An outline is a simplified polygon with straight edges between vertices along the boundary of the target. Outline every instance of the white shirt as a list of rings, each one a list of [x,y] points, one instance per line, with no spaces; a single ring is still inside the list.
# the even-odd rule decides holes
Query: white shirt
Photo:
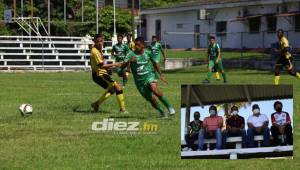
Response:
[[[248,121],[247,119],[247,123],[249,123],[253,124],[254,127],[259,127],[263,125],[265,123],[263,122],[269,121],[267,116],[264,114],[259,114],[259,116],[255,116],[253,115],[249,116]]]

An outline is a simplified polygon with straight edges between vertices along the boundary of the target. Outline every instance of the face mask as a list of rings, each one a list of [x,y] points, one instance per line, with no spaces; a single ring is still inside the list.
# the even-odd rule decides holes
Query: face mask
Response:
[[[282,107],[276,107],[276,109],[274,109],[278,112],[281,112],[282,111]]]
[[[253,112],[255,115],[259,114],[260,110],[258,109],[254,109]]]
[[[215,110],[211,110],[209,111],[210,115],[215,115],[216,113],[216,111]]]
[[[238,111],[234,111],[233,110],[232,115],[237,115],[238,113]]]
[[[195,120],[199,120],[200,118],[200,116],[199,115],[195,115],[194,118]]]

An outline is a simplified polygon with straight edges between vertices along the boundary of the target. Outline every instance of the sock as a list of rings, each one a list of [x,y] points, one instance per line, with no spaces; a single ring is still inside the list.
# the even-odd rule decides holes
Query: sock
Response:
[[[111,96],[112,93],[108,91],[106,91],[99,99],[99,100],[95,102],[99,105],[101,105],[101,103],[102,103]]]
[[[300,73],[298,72],[296,72],[296,77],[300,79]]]
[[[212,71],[208,71],[207,76],[207,80],[209,80],[210,82],[212,75]]]
[[[123,76],[123,86],[125,86],[128,80],[126,75],[124,78]]]
[[[220,78],[219,72],[216,72],[215,75],[217,80],[221,79]]]
[[[117,91],[116,95],[119,106],[121,111],[125,111],[126,110],[125,107],[125,98],[122,91],[118,92]]]
[[[156,70],[155,72],[155,77],[158,79],[160,79],[160,75]]]
[[[159,111],[160,114],[164,114],[164,110],[163,109],[159,103],[154,104],[156,105],[151,105],[158,111]]]
[[[168,97],[162,96],[160,97],[159,98],[159,99],[164,105],[166,107],[169,109],[170,108],[172,108],[172,106],[168,99],[166,98]]]
[[[226,75],[223,71],[222,76],[224,81],[227,81]]]
[[[281,76],[275,76],[274,80],[274,84],[277,85],[279,85],[280,77]]]

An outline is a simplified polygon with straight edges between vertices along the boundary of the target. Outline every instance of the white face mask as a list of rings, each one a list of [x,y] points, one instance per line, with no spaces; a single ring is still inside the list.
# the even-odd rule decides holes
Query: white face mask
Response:
[[[260,110],[258,109],[254,109],[253,112],[255,115],[259,114],[260,112]]]
[[[233,110],[232,115],[237,115],[238,113],[238,111],[234,111]]]
[[[210,115],[215,115],[216,113],[216,111],[215,110],[211,110],[209,111]]]

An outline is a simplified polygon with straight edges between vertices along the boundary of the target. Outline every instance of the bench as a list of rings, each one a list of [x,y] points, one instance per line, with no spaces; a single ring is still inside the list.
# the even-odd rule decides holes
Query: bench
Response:
[[[226,140],[227,143],[235,143],[235,148],[237,149],[242,148],[242,137],[238,136],[239,137],[228,137]],[[254,141],[257,141],[258,143],[258,147],[261,147],[261,143],[263,140],[263,135],[258,135],[254,136]],[[207,144],[208,151],[210,147],[210,144],[214,144],[216,143],[216,139],[205,139],[204,142],[204,144]],[[198,140],[197,140],[193,143],[196,145],[198,145]],[[185,141],[182,141],[182,145],[186,145]]]

